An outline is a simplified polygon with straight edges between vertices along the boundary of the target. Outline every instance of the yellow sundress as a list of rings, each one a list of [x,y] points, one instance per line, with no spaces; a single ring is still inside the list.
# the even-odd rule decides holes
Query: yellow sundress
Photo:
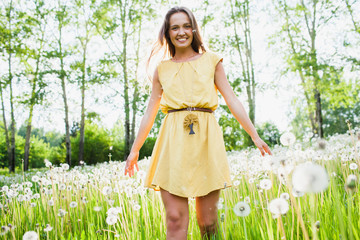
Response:
[[[211,52],[204,52],[200,57],[194,60],[183,62],[174,62],[170,60],[162,61],[158,66],[158,73],[163,92],[160,107],[163,113],[167,114],[163,120],[152,154],[149,167],[145,181],[145,186],[157,190],[161,188],[175,195],[183,197],[192,197],[203,196],[215,190],[231,186],[230,174],[222,132],[215,118],[213,113],[197,111],[182,111],[167,113],[171,109],[178,109],[190,107],[208,108],[214,111],[218,105],[217,89],[214,82],[215,66],[223,59]],[[194,134],[189,134],[189,129],[184,127],[184,118],[190,114],[195,114],[199,121],[193,125]]]

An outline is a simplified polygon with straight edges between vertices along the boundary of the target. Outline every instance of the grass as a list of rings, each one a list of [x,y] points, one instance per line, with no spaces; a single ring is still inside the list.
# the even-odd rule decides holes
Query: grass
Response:
[[[345,186],[349,175],[355,175],[359,180],[359,169],[350,169],[350,163],[358,165],[359,142],[347,135],[338,135],[327,140],[325,149],[319,149],[316,141],[302,146],[297,143],[289,147],[278,146],[273,149],[274,157],[261,158],[256,149],[239,152],[229,152],[228,157],[232,172],[233,186],[221,191],[221,204],[218,211],[219,217],[220,233],[217,239],[308,239],[343,239],[356,240],[360,239],[360,226],[358,180],[350,188]],[[13,192],[17,192],[17,196],[9,197],[9,191],[2,190],[0,200],[0,226],[12,226],[11,228],[3,227],[1,231],[3,239],[21,239],[26,231],[36,231],[40,239],[165,239],[166,228],[165,223],[165,215],[159,192],[143,189],[143,178],[150,160],[145,159],[139,162],[140,172],[133,178],[123,177],[124,163],[113,162],[64,170],[60,167],[54,167],[49,170],[35,171],[26,175],[24,181],[21,174],[1,178],[1,184],[8,186]],[[313,162],[322,166],[327,170],[329,183],[327,188],[318,193],[306,193],[301,197],[292,196],[292,171],[303,162]],[[288,193],[290,197],[287,201],[290,209],[284,215],[273,215],[267,207],[273,199],[280,197],[282,193]],[[188,239],[200,239],[200,234],[197,226],[194,199],[189,199],[190,218]],[[238,217],[232,209],[239,201],[247,201],[251,208],[250,214],[245,217]],[[108,210],[112,207],[117,207],[121,210],[114,225],[107,224]],[[260,182],[264,179],[272,180],[270,190],[261,189]],[[111,193],[102,192],[105,186],[111,186]],[[64,217],[59,216],[59,209],[66,210]],[[53,228],[50,232],[45,231],[47,223]],[[71,202],[76,202],[77,206],[73,208],[69,207]],[[31,178],[35,175],[39,177],[41,181]],[[39,198],[34,198],[35,193],[39,193]],[[95,211],[95,207],[101,207],[100,211]],[[48,204],[52,198],[54,205]],[[289,175],[280,177],[285,172]],[[285,178],[285,182],[280,181]]]

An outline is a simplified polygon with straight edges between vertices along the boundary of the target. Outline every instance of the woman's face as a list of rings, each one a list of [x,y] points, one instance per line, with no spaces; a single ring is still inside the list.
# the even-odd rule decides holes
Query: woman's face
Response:
[[[177,12],[179,13],[174,13],[170,18],[170,24],[169,33],[170,39],[175,48],[180,48],[184,49],[190,47],[193,40],[193,36],[192,27],[190,20],[187,14],[183,12]]]

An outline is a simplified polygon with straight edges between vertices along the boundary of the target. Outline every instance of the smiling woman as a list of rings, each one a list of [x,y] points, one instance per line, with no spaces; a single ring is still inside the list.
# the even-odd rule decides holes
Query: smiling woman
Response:
[[[234,93],[226,77],[222,64],[222,58],[204,48],[195,18],[190,10],[184,7],[174,7],[168,11],[159,34],[158,43],[153,50],[150,58],[159,51],[162,47],[166,47],[165,51],[170,59],[164,60],[159,63],[153,77],[152,91],[149,103],[130,153],[126,162],[125,173],[132,177],[138,160],[140,150],[152,126],[159,107],[166,116],[163,121],[153,151],[145,182],[146,187],[160,190],[166,213],[167,239],[187,239],[187,234],[189,222],[189,213],[188,198],[196,197],[196,215],[202,237],[211,237],[218,234],[217,204],[219,200],[220,190],[231,186],[230,172],[221,129],[213,113],[218,105],[218,89],[223,96],[232,113],[238,121],[249,134],[263,155],[266,153],[271,154],[270,149],[260,138],[240,102]]]

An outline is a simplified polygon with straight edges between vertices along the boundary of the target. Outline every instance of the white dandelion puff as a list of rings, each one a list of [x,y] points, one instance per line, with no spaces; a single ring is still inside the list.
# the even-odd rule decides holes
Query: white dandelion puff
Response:
[[[64,163],[61,165],[62,169],[66,171],[67,170],[69,170],[69,165],[65,163]]]
[[[328,175],[324,167],[317,164],[311,163],[306,163],[299,165],[296,167],[292,176],[292,181],[293,187],[299,191],[304,192],[309,192],[316,193],[324,191],[328,186],[329,184],[329,180]]]
[[[54,201],[55,200],[51,199],[48,201],[48,205],[50,206],[54,206]]]
[[[113,208],[109,208],[107,211],[107,215],[117,215],[121,213],[122,209],[119,207],[111,207]]]
[[[289,200],[290,197],[288,193],[282,193],[280,196],[280,198],[287,200]]]
[[[97,212],[101,211],[102,207],[98,206],[96,206],[92,209],[95,209],[93,210]]]
[[[72,201],[70,204],[70,208],[76,208],[78,204],[76,203],[78,202]]]
[[[292,189],[292,195],[295,197],[302,197],[304,194],[304,192],[299,191],[295,189]]]
[[[34,208],[35,206],[36,208],[36,203],[35,202],[31,202],[30,205],[30,206]]]
[[[286,146],[290,146],[294,144],[296,140],[295,136],[294,134],[290,132],[288,132],[284,133],[280,138],[280,141],[282,145]]]
[[[358,169],[358,165],[355,163],[351,163],[349,167],[350,167],[351,170],[355,170]]]
[[[266,190],[267,190],[271,189],[272,185],[272,183],[270,179],[264,179],[260,181],[260,188]]]
[[[269,204],[268,208],[271,213],[276,215],[285,214],[289,209],[289,205],[287,201],[285,199],[281,198],[275,198],[277,199],[273,199]]]
[[[59,217],[64,217],[65,216],[67,212],[65,210],[61,209],[59,209],[58,214]]]
[[[220,210],[223,209],[224,206],[223,203],[219,202],[215,205],[218,207],[216,208]]]
[[[233,183],[234,186],[238,186],[240,183],[240,181],[239,180],[235,180]]]
[[[110,195],[112,191],[112,188],[108,186],[106,186],[102,189],[102,193],[105,195]]]
[[[30,231],[26,232],[23,236],[23,240],[37,240],[38,238],[38,234],[34,231]]]
[[[248,216],[249,215],[251,210],[250,211],[250,207],[248,203],[244,202],[239,202],[234,206],[233,210],[235,214],[236,215],[242,217]]]
[[[113,225],[117,223],[118,219],[118,217],[114,215],[108,215],[106,219],[106,223],[109,225]]]
[[[43,230],[46,232],[50,232],[53,228],[49,225],[51,224],[46,224],[46,228]]]
[[[35,182],[39,182],[40,178],[38,176],[35,175],[32,177],[32,181]]]

